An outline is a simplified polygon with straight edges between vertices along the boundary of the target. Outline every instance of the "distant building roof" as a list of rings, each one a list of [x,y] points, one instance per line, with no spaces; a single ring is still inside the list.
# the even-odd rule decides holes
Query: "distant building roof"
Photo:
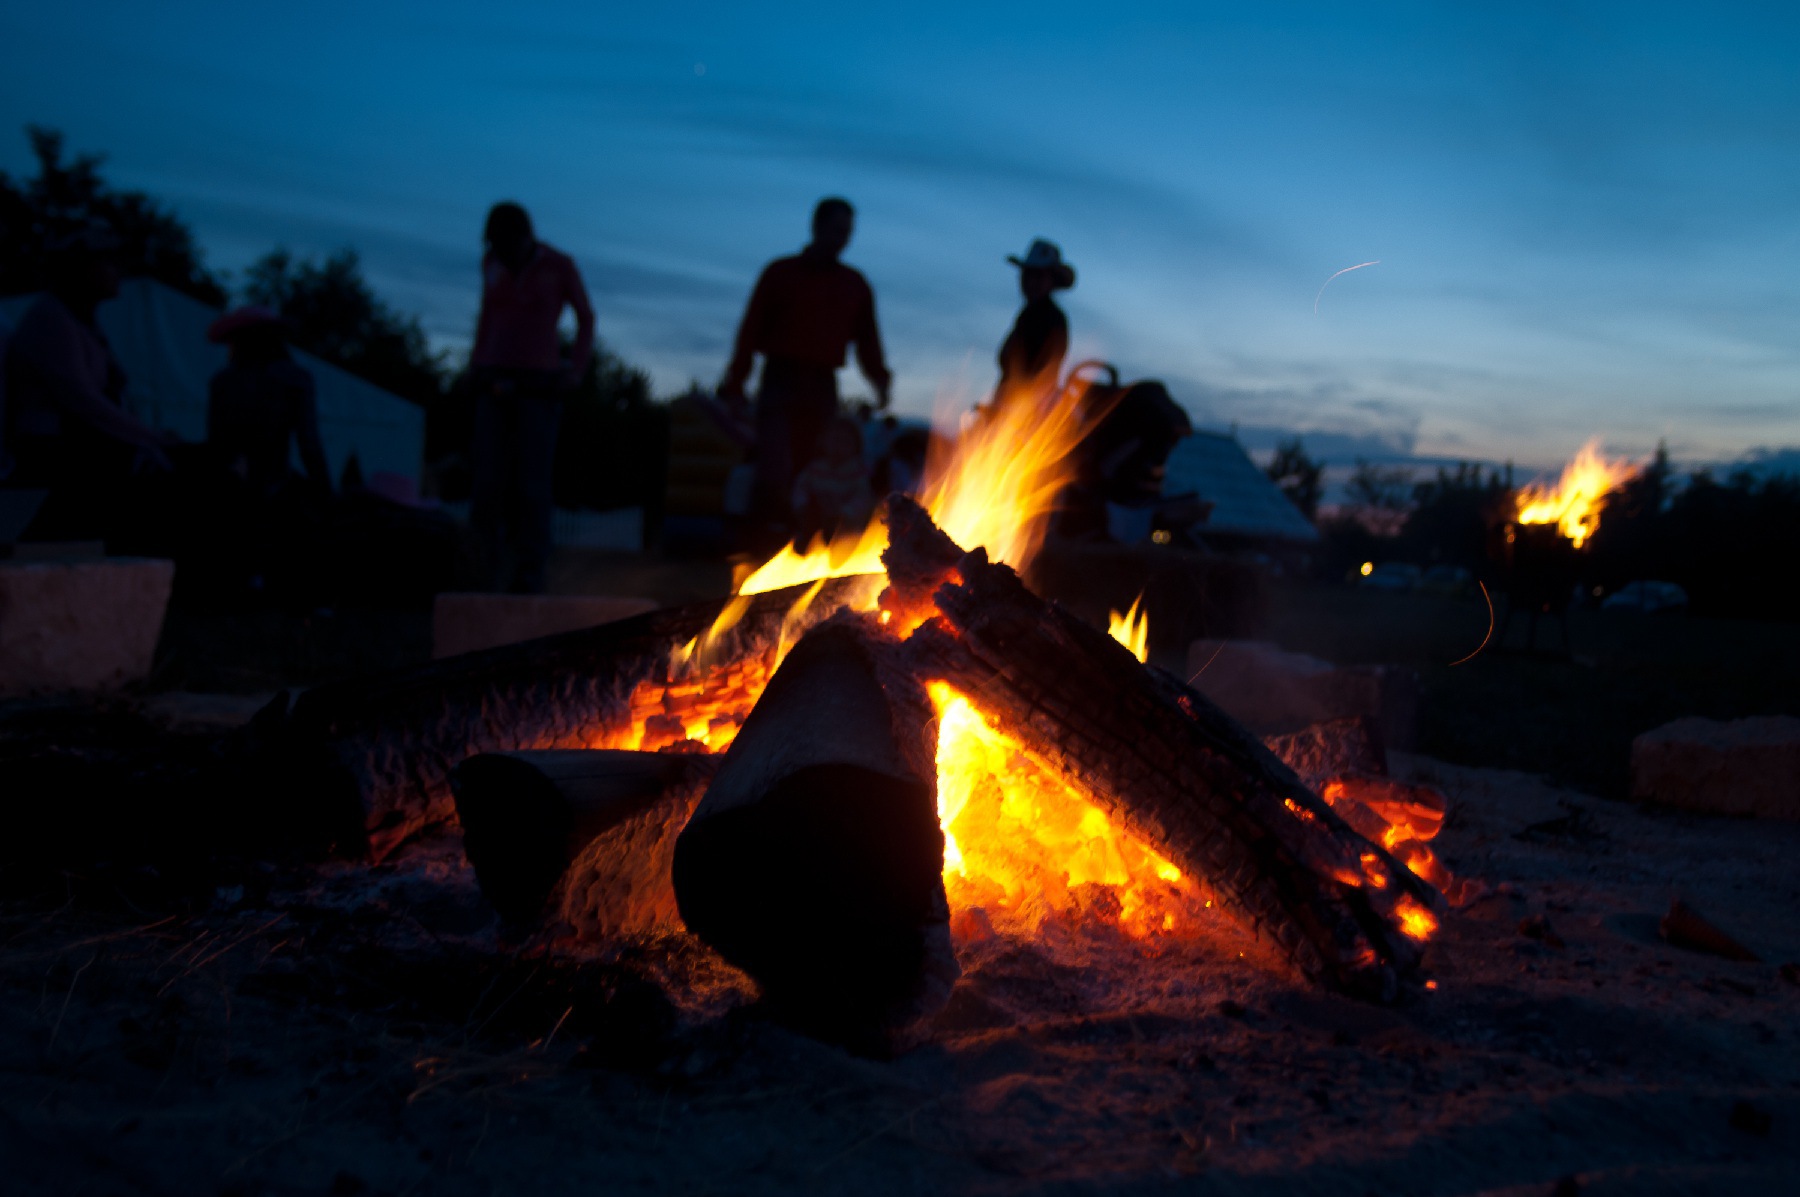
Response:
[[[1197,431],[1179,442],[1169,457],[1163,493],[1171,495],[1192,492],[1216,505],[1208,521],[1198,530],[1307,543],[1319,540],[1318,530],[1250,459],[1239,442],[1230,435]]]

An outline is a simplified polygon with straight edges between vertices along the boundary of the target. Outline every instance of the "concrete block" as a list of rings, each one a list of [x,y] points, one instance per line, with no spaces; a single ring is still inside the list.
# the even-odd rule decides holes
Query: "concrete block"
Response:
[[[658,604],[646,598],[609,596],[523,595],[477,593],[443,593],[435,599],[433,613],[433,656],[442,658],[589,627],[637,615],[656,609]]]
[[[1758,717],[1724,722],[1701,718],[1684,718],[1636,737],[1631,752],[1631,793],[1636,800],[1708,813],[1800,820],[1800,719],[1789,717]]]
[[[175,567],[173,561],[129,558],[100,558],[80,561],[0,561],[0,696],[115,688],[148,677],[171,592]]]
[[[1189,646],[1187,668],[1190,684],[1260,737],[1287,735],[1330,720],[1360,716],[1374,721],[1387,748],[1408,752],[1416,742],[1418,679],[1410,669],[1386,665],[1342,667],[1303,654],[1287,652],[1267,642],[1243,640],[1197,640]]]

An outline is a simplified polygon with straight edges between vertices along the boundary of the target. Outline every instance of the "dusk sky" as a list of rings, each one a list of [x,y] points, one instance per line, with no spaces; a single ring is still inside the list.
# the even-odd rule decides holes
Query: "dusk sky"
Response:
[[[196,228],[213,267],[236,272],[276,244],[314,255],[355,246],[380,293],[460,353],[474,325],[480,220],[497,198],[526,203],[546,240],[574,254],[595,298],[602,337],[668,393],[719,377],[741,305],[762,262],[800,246],[813,201],[840,192],[859,207],[858,237],[847,255],[874,283],[902,411],[925,414],[939,395],[979,398],[1017,303],[1016,274],[1003,260],[1039,235],[1059,242],[1081,277],[1066,301],[1078,354],[1115,360],[1130,377],[1162,377],[1203,427],[1237,426],[1253,450],[1288,428],[1335,457],[1475,457],[1545,467],[1597,435],[1616,453],[1647,454],[1662,437],[1679,460],[1724,460],[1800,446],[1800,22],[1788,5],[1543,4],[1241,5],[774,5],[73,3],[0,10],[0,170],[28,171],[26,122],[63,129],[73,150],[105,152],[112,181],[153,192]]]

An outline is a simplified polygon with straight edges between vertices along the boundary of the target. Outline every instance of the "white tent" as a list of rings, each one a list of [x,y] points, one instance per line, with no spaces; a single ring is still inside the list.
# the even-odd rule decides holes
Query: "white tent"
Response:
[[[1179,442],[1168,460],[1164,494],[1191,492],[1216,504],[1207,522],[1195,529],[1201,533],[1214,532],[1302,544],[1317,542],[1320,533],[1251,459],[1234,436],[1198,431]]]
[[[99,308],[98,321],[128,378],[126,407],[147,422],[196,441],[205,437],[208,386],[212,375],[226,363],[226,349],[206,341],[206,330],[219,313],[206,305],[151,279],[125,281],[117,298]],[[384,470],[418,481],[423,459],[424,414],[421,408],[309,354],[295,350],[295,359],[310,371],[316,383],[322,441],[335,480],[353,453],[365,477]],[[16,325],[36,296],[0,298],[0,323]]]

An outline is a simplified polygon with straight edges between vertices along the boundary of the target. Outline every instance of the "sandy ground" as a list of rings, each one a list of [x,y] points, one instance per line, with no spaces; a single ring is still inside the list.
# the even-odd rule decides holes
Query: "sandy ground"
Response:
[[[1800,985],[1778,967],[1800,957],[1800,827],[1656,813],[1552,789],[1526,776],[1406,759],[1402,772],[1444,787],[1454,803],[1441,854],[1488,892],[1446,923],[1429,958],[1434,985],[1387,1009],[1335,998],[1250,968],[1226,936],[1157,953],[1076,928],[1031,945],[997,942],[964,953],[965,978],[929,1044],[892,1063],[858,1059],[763,1022],[733,978],[698,950],[644,951],[574,970],[494,953],[491,928],[450,837],[372,872],[350,865],[230,877],[197,907],[71,878],[68,900],[13,896],[0,909],[0,1188],[9,1193],[108,1194],[914,1193],[1731,1194],[1800,1192]],[[1674,948],[1657,938],[1656,921],[1676,892],[1765,957],[1739,964]]]

